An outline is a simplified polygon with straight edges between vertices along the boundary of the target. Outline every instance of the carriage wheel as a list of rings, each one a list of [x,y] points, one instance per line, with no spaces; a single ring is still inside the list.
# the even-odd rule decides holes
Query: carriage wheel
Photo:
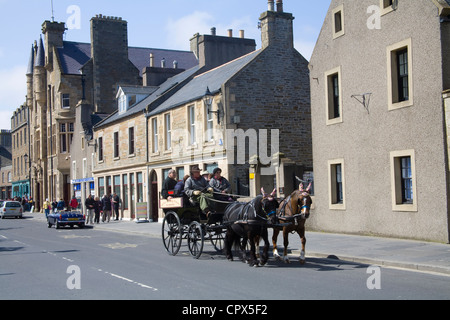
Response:
[[[181,225],[180,220],[177,214],[171,211],[167,213],[164,219],[162,227],[162,238],[165,248],[170,255],[175,256],[179,251],[181,246],[183,229]]]
[[[223,252],[225,241],[224,234],[222,230],[220,229],[216,230],[211,232],[210,240],[212,244],[216,251],[220,253]]]
[[[193,258],[198,259],[201,255],[203,250],[204,240],[204,235],[201,224],[195,221],[189,225],[188,232],[188,247],[190,252],[193,257]]]

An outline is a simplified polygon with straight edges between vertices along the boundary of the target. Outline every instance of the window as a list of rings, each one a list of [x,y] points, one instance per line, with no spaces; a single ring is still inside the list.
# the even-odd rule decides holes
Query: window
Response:
[[[157,118],[153,118],[152,121],[152,151],[153,153],[157,153],[159,149],[158,148],[158,129]]]
[[[408,68],[408,53],[407,49],[404,49],[396,52],[397,57],[397,63],[398,85],[398,101],[400,102],[409,100],[409,91]]]
[[[208,106],[209,105],[205,104],[205,111],[206,117],[205,115],[206,121],[206,141],[211,141],[214,139],[213,132],[213,118],[214,114],[210,112],[212,111],[212,105]]]
[[[192,145],[196,144],[196,136],[195,113],[195,106],[190,106],[188,109],[189,128],[190,138],[190,145]]]
[[[99,191],[98,189],[100,199],[104,196],[105,192],[105,179],[103,178],[99,178],[98,181],[99,187]]]
[[[113,187],[113,192],[117,194],[120,198],[120,192],[121,186],[120,175],[116,175],[118,176],[114,176],[113,179],[114,186]]]
[[[171,119],[170,114],[167,114],[164,116],[165,120],[165,149],[167,150],[171,150],[172,146],[171,145],[171,138],[172,140],[171,133]]]
[[[70,108],[70,94],[62,94],[62,105],[61,103],[62,108]]]
[[[415,154],[414,150],[407,150],[405,151],[397,151],[391,152],[391,178],[392,200],[393,211],[417,211],[415,167]]]
[[[397,2],[394,0],[380,0],[381,15],[384,15],[390,12],[394,11],[394,2]]]
[[[119,132],[114,132],[114,158],[119,158],[120,153],[119,152]]]
[[[333,39],[335,39],[344,35],[345,34],[344,15],[344,9],[343,5],[338,6],[340,7],[335,8],[332,12],[332,19],[333,35]]]
[[[61,123],[60,126],[60,153],[66,153],[70,152],[70,145],[72,141],[73,137],[74,129],[74,124],[72,123]]]
[[[118,100],[119,112],[121,114],[127,111],[127,99],[126,95],[121,95]]]
[[[138,202],[143,202],[143,175],[140,171],[138,174],[137,172],[137,192]]]
[[[134,127],[130,127],[128,130],[128,139],[129,151],[128,149],[129,155],[134,155],[135,151],[135,140]]]
[[[328,165],[329,177],[329,185],[330,209],[341,210],[345,210],[345,182],[344,159],[333,160],[329,161]]]
[[[128,200],[128,191],[129,193],[128,186],[128,176],[127,174],[123,174],[122,178],[123,184],[123,193],[122,197],[123,201],[123,208],[124,210],[128,210],[129,209]]]
[[[389,110],[392,110],[413,105],[412,68],[412,55],[411,46],[412,42],[410,38],[406,40],[388,47],[387,49],[388,81],[388,106]]]
[[[99,137],[98,140],[98,161],[100,162],[104,160],[103,157],[103,137]]]
[[[328,71],[325,75],[326,91],[327,125],[330,125],[342,122],[342,97],[341,74],[341,69],[339,66],[338,68]]]

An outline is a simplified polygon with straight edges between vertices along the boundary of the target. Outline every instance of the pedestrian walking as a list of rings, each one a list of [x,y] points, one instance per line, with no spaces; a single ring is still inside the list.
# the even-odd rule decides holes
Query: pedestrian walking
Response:
[[[102,222],[106,222],[104,221],[110,222],[111,214],[111,210],[112,206],[111,205],[111,201],[110,196],[105,194],[101,201],[102,203],[102,208],[103,212],[102,217]]]
[[[51,202],[50,204],[49,199],[45,199],[47,200],[43,203],[43,210],[44,208],[46,218],[48,218],[49,213],[50,215],[51,206]]]
[[[118,221],[119,219],[119,214],[120,200],[119,196],[115,193],[114,192],[112,200],[114,208],[115,219],[113,220]]]
[[[85,202],[86,210],[86,225],[90,223],[93,224],[93,219],[95,212],[95,202],[91,194],[89,194],[89,195]]]
[[[102,204],[99,198],[100,197],[95,197],[94,202],[95,203],[94,206],[95,213],[94,222],[95,223],[99,224],[100,216],[101,211],[102,213]]]

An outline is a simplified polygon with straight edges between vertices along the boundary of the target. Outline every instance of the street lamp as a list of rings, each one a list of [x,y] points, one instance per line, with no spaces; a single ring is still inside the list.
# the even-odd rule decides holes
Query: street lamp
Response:
[[[213,105],[214,97],[210,90],[208,86],[207,89],[203,98],[203,100],[207,107],[207,113],[210,114],[216,114],[217,116],[219,126],[221,123],[220,116],[221,118],[221,112],[220,110],[214,111],[211,110]]]

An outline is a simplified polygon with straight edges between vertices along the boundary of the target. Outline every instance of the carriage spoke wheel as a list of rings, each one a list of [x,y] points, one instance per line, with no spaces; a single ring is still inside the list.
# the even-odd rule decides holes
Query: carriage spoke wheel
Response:
[[[176,213],[172,212],[168,212],[165,217],[163,222],[162,229],[162,238],[165,248],[170,255],[175,256],[179,251],[181,246],[182,238],[182,228],[179,217]]]
[[[220,228],[219,230],[212,231],[211,234],[210,240],[212,244],[216,251],[220,253],[223,252],[225,240],[224,238],[224,234]]]
[[[193,257],[193,258],[198,259],[201,255],[203,250],[204,240],[204,234],[201,226],[199,222],[194,221],[189,225],[188,232],[188,247],[190,252]]]

